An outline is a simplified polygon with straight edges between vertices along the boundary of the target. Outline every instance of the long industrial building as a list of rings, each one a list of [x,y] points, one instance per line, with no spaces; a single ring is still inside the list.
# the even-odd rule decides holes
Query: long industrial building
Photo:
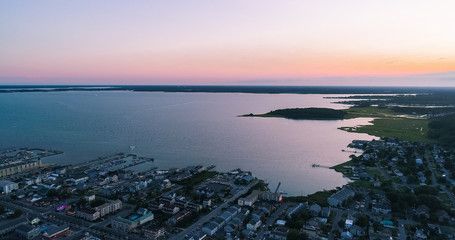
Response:
[[[24,172],[42,167],[42,163],[41,160],[35,160],[33,161],[22,161],[17,163],[11,164],[0,164],[0,177],[3,177],[11,175],[18,173]]]

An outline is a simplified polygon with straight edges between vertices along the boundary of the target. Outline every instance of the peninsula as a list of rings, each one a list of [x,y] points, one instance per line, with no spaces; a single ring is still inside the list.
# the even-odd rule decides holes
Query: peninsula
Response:
[[[347,112],[342,110],[336,110],[328,108],[291,108],[287,109],[280,109],[272,111],[265,114],[252,114],[252,113],[245,115],[241,115],[247,117],[280,117],[289,119],[302,120],[306,119],[311,120],[339,120],[344,119],[345,115],[347,115]]]

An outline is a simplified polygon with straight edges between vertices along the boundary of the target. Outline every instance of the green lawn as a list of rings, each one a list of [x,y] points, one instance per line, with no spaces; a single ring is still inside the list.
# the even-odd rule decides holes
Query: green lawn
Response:
[[[369,189],[373,188],[373,183],[369,182],[371,181],[363,180],[357,180],[348,184],[351,186],[355,186],[365,188],[369,188]]]
[[[327,200],[332,194],[336,192],[336,190],[332,190],[328,191],[324,190],[325,191],[319,191],[314,193],[307,196],[303,196],[285,197],[284,200],[286,202],[304,202],[308,201],[310,205],[315,203],[320,205],[321,206],[328,206],[328,204]]]
[[[379,118],[372,121],[373,125],[367,125],[355,127],[341,127],[340,129],[350,132],[365,133],[376,136],[381,137],[394,137],[402,140],[417,141],[428,142],[432,142],[432,140],[428,139],[426,133],[427,133],[429,120],[425,119],[396,118]]]
[[[355,164],[352,160],[350,161],[349,161],[339,164],[335,166],[331,167],[331,169],[333,169],[338,172],[345,173],[349,173],[351,172],[351,168],[345,168],[345,166],[355,166],[358,164]]]
[[[203,172],[195,174],[191,177],[190,178],[180,182],[178,183],[186,187],[192,187],[196,185],[201,183],[207,179],[211,178],[219,173],[215,171],[203,171]]]
[[[390,117],[397,116],[397,113],[394,112],[389,109],[391,108],[388,108],[366,107],[361,108],[359,107],[352,107],[348,109],[347,108],[348,115],[344,118],[349,119],[363,117],[373,117],[371,118],[380,117]]]
[[[378,169],[374,167],[374,168],[369,167],[369,168],[366,169],[366,172],[378,178],[379,178],[380,181],[385,181],[386,179],[386,178]]]

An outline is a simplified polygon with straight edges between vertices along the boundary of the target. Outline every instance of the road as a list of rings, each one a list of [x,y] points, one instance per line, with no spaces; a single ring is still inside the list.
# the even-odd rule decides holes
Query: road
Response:
[[[386,179],[386,180],[390,180],[390,177],[388,173],[382,169],[383,168],[378,165],[380,164],[376,164],[376,166],[377,168]]]
[[[278,210],[276,210],[274,214],[268,218],[268,219],[265,225],[262,225],[265,227],[261,229],[255,239],[256,240],[260,240],[262,239],[264,234],[268,231],[268,226],[272,226],[273,224],[278,218],[286,209],[290,207],[297,206],[297,203],[283,203]]]
[[[431,175],[433,184],[431,185],[439,186],[447,195],[452,203],[452,206],[455,207],[455,198],[452,193],[448,190],[447,190],[446,186],[437,182],[435,171],[436,171],[432,166],[431,162],[433,162],[435,166],[435,164],[434,159],[431,153],[427,151],[426,153],[427,165],[432,174]]]
[[[430,163],[434,161],[434,160],[430,152],[427,149],[425,156],[426,154],[427,166],[428,168],[431,172],[432,185],[438,184],[437,183],[437,181],[435,171]]]
[[[243,189],[235,194],[230,199],[225,202],[208,214],[199,219],[199,220],[189,227],[180,233],[170,238],[172,240],[178,240],[185,239],[185,236],[196,230],[198,226],[203,224],[219,214],[221,211],[221,209],[225,208],[233,201],[238,198],[242,195],[248,192],[249,189],[258,183],[258,180],[255,180],[252,182]]]
[[[21,209],[27,216],[32,218],[37,217],[42,218],[41,212],[42,213],[48,216],[47,220],[52,223],[69,225],[72,229],[71,230],[76,232],[76,234],[84,231],[97,231],[98,233],[107,234],[110,238],[117,239],[124,239],[126,238],[139,240],[140,238],[135,235],[121,232],[105,227],[110,221],[113,216],[107,216],[105,220],[101,222],[97,223],[93,223],[77,218],[71,216],[67,216],[65,213],[53,211],[51,207],[45,209],[41,209],[34,206],[15,201],[7,201],[7,198],[0,198],[2,205],[12,209]]]

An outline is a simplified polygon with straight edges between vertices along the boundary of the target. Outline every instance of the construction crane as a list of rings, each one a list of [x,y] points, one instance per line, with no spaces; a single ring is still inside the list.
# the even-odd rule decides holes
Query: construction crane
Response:
[[[276,194],[281,184],[281,182],[279,182],[277,187],[274,193]]]

